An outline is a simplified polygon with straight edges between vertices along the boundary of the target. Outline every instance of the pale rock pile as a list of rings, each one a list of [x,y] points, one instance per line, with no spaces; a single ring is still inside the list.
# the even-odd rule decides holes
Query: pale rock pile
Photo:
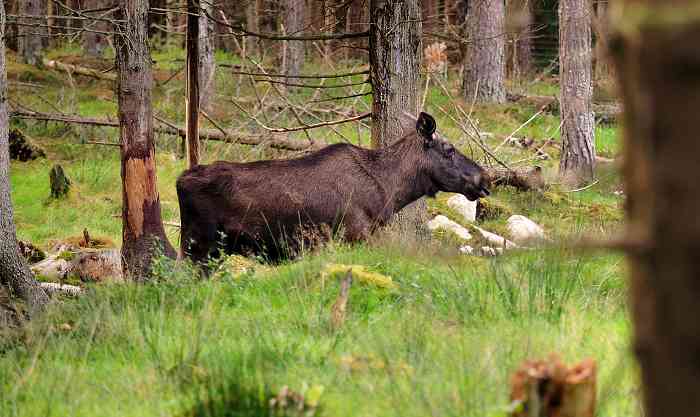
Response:
[[[438,215],[427,223],[428,229],[432,231],[439,230],[444,230],[452,233],[463,240],[469,240],[473,237],[466,228],[459,224],[442,215]]]
[[[513,215],[507,219],[507,227],[511,240],[486,230],[475,225],[471,225],[489,245],[477,248],[467,244],[463,245],[459,248],[460,252],[467,255],[494,256],[501,255],[504,251],[519,248],[527,248],[526,245],[547,240],[544,230],[541,226],[524,216],[520,215]],[[443,230],[453,233],[464,241],[472,240],[472,235],[465,227],[443,215],[438,215],[426,224],[430,231]],[[476,202],[472,202],[462,195],[455,195],[448,200],[448,206],[461,215],[466,222],[473,223],[476,219]]]

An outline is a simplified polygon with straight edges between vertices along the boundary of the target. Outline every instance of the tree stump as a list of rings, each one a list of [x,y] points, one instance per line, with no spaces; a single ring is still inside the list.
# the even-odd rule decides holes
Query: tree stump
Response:
[[[64,197],[68,194],[70,187],[71,183],[64,171],[61,165],[56,164],[52,168],[50,172],[50,178],[51,198],[55,199],[59,199]]]
[[[547,360],[525,361],[511,379],[511,400],[516,406],[511,417],[593,417],[595,413],[596,391],[596,363],[591,359],[587,359],[576,365],[571,367],[566,366],[555,354]]]

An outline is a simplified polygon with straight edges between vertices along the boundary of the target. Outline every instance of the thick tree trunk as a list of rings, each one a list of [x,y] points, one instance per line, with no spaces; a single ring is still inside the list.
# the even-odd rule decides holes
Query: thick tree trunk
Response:
[[[471,101],[475,99],[477,103],[503,103],[506,99],[506,92],[504,84],[505,70],[505,6],[503,0],[470,0],[468,4],[466,30],[468,37],[468,42],[464,65],[463,96],[466,100]]]
[[[403,127],[404,112],[415,116],[419,109],[419,76],[422,28],[420,21],[420,8],[417,0],[408,0],[401,2],[382,0],[370,0],[370,75],[373,88],[372,127],[372,143],[375,148],[386,147],[404,136]],[[426,202],[422,199],[404,208],[400,214],[399,221],[402,228],[413,231],[423,230],[422,226],[427,218]]]
[[[35,66],[41,65],[44,45],[44,39],[48,33],[46,29],[46,10],[46,0],[22,0],[20,3],[20,14],[24,16],[33,16],[33,17],[20,19],[21,25],[18,25],[18,53],[24,63]]]
[[[84,53],[90,57],[101,57],[104,50],[107,45],[107,36],[101,33],[97,33],[90,31],[83,32]],[[109,29],[107,22],[96,20],[91,22],[87,22],[83,25],[87,29],[91,29],[97,31],[108,31]],[[85,9],[98,9],[109,5],[103,0],[89,0],[83,3]]]
[[[560,164],[560,174],[567,182],[576,183],[591,180],[594,175],[595,154],[594,143],[594,116],[592,110],[591,55],[591,18],[588,0],[561,0],[559,7],[560,33],[560,75],[561,101],[560,110],[562,121],[561,135],[562,139],[562,150]]]
[[[150,53],[148,45],[146,20],[148,9],[148,0],[122,0],[118,13],[120,19],[124,19],[122,35],[115,37],[116,63],[118,74],[118,95],[122,163],[121,163],[123,206],[123,236],[122,259],[125,278],[138,281],[145,280],[149,278],[153,256],[160,250],[167,256],[175,257],[175,251],[166,238],[162,222],[159,196],[157,188],[151,90],[153,84]]]
[[[198,73],[199,79],[199,87],[200,109],[209,110],[209,105],[214,94],[215,90],[215,73],[216,65],[214,57],[215,41],[216,34],[213,21],[205,15],[213,15],[213,6],[211,0],[200,1],[203,12],[199,19],[199,44],[198,53],[199,69]]]
[[[9,122],[7,104],[7,85],[5,51],[5,14],[4,5],[0,1],[0,285],[8,287],[12,293],[22,298],[32,311],[39,311],[48,301],[48,296],[39,286],[29,269],[25,259],[21,256],[16,237],[12,204],[10,196],[9,165]]]
[[[284,22],[286,34],[294,35],[301,35],[304,28],[305,0],[286,0],[285,18]],[[292,76],[300,75],[305,58],[305,49],[304,42],[300,41],[285,41],[287,44],[285,49],[286,53],[285,61],[286,65],[286,74]],[[293,83],[299,81],[293,77],[288,80]]]
[[[697,179],[700,145],[697,135],[698,113],[700,106],[700,74],[697,70],[700,57],[700,22],[694,13],[679,14],[679,11],[694,10],[695,1],[628,0],[619,2],[615,15],[621,17],[615,24],[621,29],[614,37],[613,54],[624,104],[624,166],[629,254],[632,306],[634,325],[634,349],[641,366],[646,417],[687,417],[700,415],[700,398],[697,394],[700,383],[700,322],[697,318],[700,314],[700,261],[700,223],[697,218],[700,207],[700,183]],[[628,16],[639,16],[631,22]]]

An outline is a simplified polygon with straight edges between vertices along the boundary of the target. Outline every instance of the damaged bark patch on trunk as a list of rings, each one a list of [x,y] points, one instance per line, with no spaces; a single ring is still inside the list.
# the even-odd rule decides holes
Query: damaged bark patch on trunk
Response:
[[[155,167],[152,160],[155,156],[151,150],[149,157],[144,159],[139,158],[127,159],[125,163],[124,177],[126,198],[125,217],[132,235],[137,238],[143,235],[144,227],[144,218],[147,207],[152,206],[154,201],[158,201],[158,194],[155,182]]]

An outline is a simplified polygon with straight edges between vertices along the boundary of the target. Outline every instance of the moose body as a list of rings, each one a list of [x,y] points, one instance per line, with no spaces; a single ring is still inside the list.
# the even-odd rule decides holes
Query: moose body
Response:
[[[249,163],[218,162],[197,166],[184,172],[176,182],[181,215],[181,251],[198,263],[217,256],[219,252],[263,255],[273,261],[293,254],[305,243],[311,243],[341,229],[347,241],[363,240],[378,227],[387,224],[394,214],[410,203],[424,196],[434,196],[439,191],[458,192],[473,200],[488,195],[487,182],[484,170],[435,134],[435,120],[422,112],[416,123],[416,130],[389,147],[371,150],[347,144],[336,144],[297,159],[260,161]]]

